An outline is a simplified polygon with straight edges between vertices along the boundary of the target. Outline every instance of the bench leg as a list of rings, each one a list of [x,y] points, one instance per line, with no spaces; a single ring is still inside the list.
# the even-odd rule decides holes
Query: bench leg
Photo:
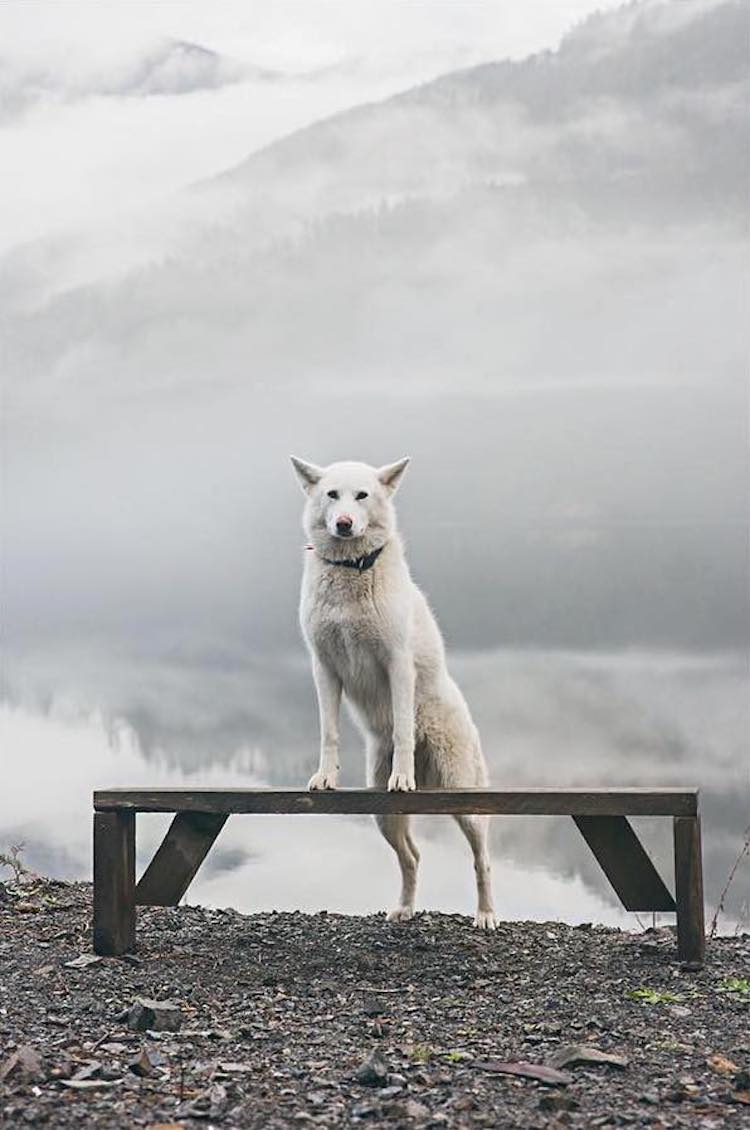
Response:
[[[699,965],[703,963],[705,954],[705,939],[703,883],[700,817],[674,817],[674,847],[678,948],[678,957],[681,962]]]
[[[176,814],[162,843],[135,888],[135,905],[177,906],[223,827],[228,817],[222,814],[186,812]]]
[[[118,955],[135,949],[135,812],[111,811],[94,813],[94,868],[93,948],[95,953],[103,955]]]
[[[673,899],[631,825],[625,816],[607,815],[603,816],[574,816],[573,820],[588,844],[625,908],[630,911],[665,911],[674,913],[676,907]]]

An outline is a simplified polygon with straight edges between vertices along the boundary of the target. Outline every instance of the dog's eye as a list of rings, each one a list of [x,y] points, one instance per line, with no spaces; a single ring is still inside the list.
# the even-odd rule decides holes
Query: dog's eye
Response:
[[[327,493],[328,497],[336,501],[339,497],[339,492],[336,490],[329,490]]]
[[[360,491],[356,493],[355,498],[358,501],[362,501],[368,497],[368,493],[365,491]]]

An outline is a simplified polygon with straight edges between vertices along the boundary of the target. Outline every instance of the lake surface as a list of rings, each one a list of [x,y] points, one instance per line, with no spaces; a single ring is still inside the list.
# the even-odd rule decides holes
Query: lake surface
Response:
[[[28,866],[64,879],[91,877],[91,790],[109,786],[304,786],[316,762],[317,720],[312,679],[304,653],[261,656],[236,652],[142,656],[68,645],[36,652],[13,651],[6,663],[7,685],[2,709],[2,785],[0,789],[0,851],[21,840]],[[738,653],[703,655],[640,651],[609,653],[485,651],[451,655],[451,666],[470,703],[481,733],[493,783],[499,786],[696,785],[702,789],[706,891],[710,917],[750,825],[748,657]],[[363,913],[391,907],[399,890],[396,860],[368,817],[267,817],[231,819],[188,893],[188,901],[247,911],[271,909]],[[509,817],[492,821],[492,848],[496,904],[501,918],[588,921],[637,927],[637,917],[622,910],[570,819]],[[450,818],[418,817],[415,832],[423,850],[418,907],[473,913],[474,891],[469,849]],[[726,897],[719,928],[730,931],[750,926],[750,865],[745,857]],[[672,882],[671,831],[668,820],[636,821],[663,875]],[[364,783],[364,760],[358,735],[347,723],[342,738],[342,785]],[[138,866],[145,865],[169,817],[139,817]]]

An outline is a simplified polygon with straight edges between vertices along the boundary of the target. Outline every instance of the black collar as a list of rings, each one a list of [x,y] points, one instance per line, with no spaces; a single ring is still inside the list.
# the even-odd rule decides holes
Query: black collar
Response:
[[[354,569],[361,573],[371,568],[385,548],[385,544],[369,553],[353,559],[348,559],[332,560],[321,556],[323,561],[330,565],[339,566]]]

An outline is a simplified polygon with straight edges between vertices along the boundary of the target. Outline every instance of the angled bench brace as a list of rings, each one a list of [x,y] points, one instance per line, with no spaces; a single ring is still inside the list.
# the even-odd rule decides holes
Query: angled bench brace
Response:
[[[697,789],[542,789],[517,790],[422,790],[412,793],[390,793],[362,788],[321,792],[261,789],[218,790],[214,789],[105,790],[94,793],[94,950],[102,954],[119,954],[134,949],[136,905],[177,906],[230,814],[378,814],[382,813],[522,815],[571,815],[626,910],[677,912],[678,956],[685,963],[700,964],[704,958],[705,944],[700,825]],[[626,817],[630,816],[670,816],[674,825],[675,897],[671,895]],[[157,852],[137,884],[135,880],[135,817],[138,812],[164,812],[176,814]]]

